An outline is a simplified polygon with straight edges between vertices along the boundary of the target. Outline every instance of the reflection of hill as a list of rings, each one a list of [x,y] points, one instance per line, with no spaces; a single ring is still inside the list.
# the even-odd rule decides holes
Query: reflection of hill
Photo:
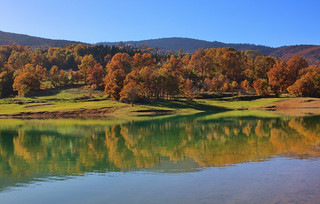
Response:
[[[34,178],[58,175],[71,175],[89,172],[127,171],[141,169],[147,169],[165,172],[191,171],[196,167],[224,166],[239,163],[264,160],[277,155],[282,155],[298,157],[320,157],[320,128],[319,117],[294,118],[285,120],[281,119],[275,119],[243,118],[211,120],[200,117],[196,118],[186,117],[175,120],[170,119],[147,122],[130,123],[121,125],[107,126],[98,125],[66,126],[43,125],[0,127],[0,180],[5,181],[19,180],[21,182]]]

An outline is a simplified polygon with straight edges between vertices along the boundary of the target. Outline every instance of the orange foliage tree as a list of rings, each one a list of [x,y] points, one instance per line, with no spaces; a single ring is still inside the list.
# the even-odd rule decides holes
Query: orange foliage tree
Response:
[[[258,79],[254,81],[253,84],[254,89],[255,89],[258,96],[267,96],[268,94],[268,83],[266,79]]]
[[[154,57],[153,59],[150,53],[145,53],[141,55],[140,53],[136,53],[133,57],[132,62],[133,67],[138,69],[140,70],[141,68],[146,67],[153,66],[155,62],[155,61]]]
[[[282,61],[281,62],[277,62],[269,72],[267,72],[268,77],[269,81],[269,85],[270,85],[272,90],[277,97],[288,85],[286,84],[287,80],[287,74],[286,63]]]
[[[295,83],[295,82],[299,77],[299,71],[303,69],[308,67],[309,66],[308,63],[303,57],[299,56],[294,56],[288,60],[287,65],[287,85],[289,86]]]
[[[248,80],[247,79],[241,82],[241,88],[246,91],[248,91],[250,88],[250,84]]]
[[[319,97],[320,95],[320,73],[314,71],[312,72],[308,72],[295,82],[292,86],[288,87],[288,89],[289,93],[290,93],[297,96],[308,97],[312,96],[315,97]]]
[[[85,84],[87,84],[87,78],[88,70],[91,68],[93,68],[96,62],[93,56],[93,55],[89,54],[91,55],[86,55],[81,59],[81,63],[78,67],[80,71],[80,73],[84,80]]]
[[[99,89],[103,87],[104,83],[104,78],[106,73],[101,64],[97,63],[93,67],[88,70],[88,84],[92,86],[93,89]]]
[[[136,102],[143,97],[140,86],[139,84],[132,80],[130,80],[123,88],[120,93],[120,100],[123,102],[127,102],[132,104]]]
[[[226,75],[230,80],[239,82],[242,81],[243,77],[243,71],[246,70],[247,66],[246,68],[247,63],[246,62],[246,58],[242,53],[242,52],[234,50],[235,51],[228,51],[223,54],[220,59],[220,64],[222,73]]]
[[[22,73],[17,76],[16,77],[13,84],[13,89],[19,92],[17,93],[22,96],[30,94],[35,91],[39,90],[40,88],[40,82],[39,80],[33,73],[29,72],[26,72]]]
[[[124,81],[126,77],[125,73],[123,69],[118,69],[114,70],[109,70],[107,73],[106,77],[104,78],[105,86],[105,92],[110,95],[110,97],[116,100],[119,100],[120,98],[120,93],[124,85]]]

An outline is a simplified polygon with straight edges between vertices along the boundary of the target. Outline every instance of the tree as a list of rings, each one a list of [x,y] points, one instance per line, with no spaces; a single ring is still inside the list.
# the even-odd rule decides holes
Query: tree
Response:
[[[299,71],[303,69],[308,67],[309,66],[307,62],[303,57],[299,56],[294,56],[288,60],[287,65],[287,85],[289,86],[295,83],[295,82],[299,77]]]
[[[130,56],[126,53],[118,53],[114,55],[109,63],[108,62],[107,69],[114,70],[119,69],[123,70],[124,73],[127,74],[131,72],[131,68],[132,60]]]
[[[243,90],[248,91],[250,88],[250,84],[248,80],[246,78],[245,80],[241,82],[241,86]]]
[[[319,97],[320,95],[320,73],[314,71],[312,72],[308,72],[295,82],[292,86],[288,87],[288,89],[289,93],[297,96],[306,97],[311,97],[311,96],[315,97]]]
[[[101,64],[97,63],[93,67],[88,70],[88,84],[92,86],[93,89],[99,89],[103,87],[104,83],[104,78],[106,73]]]
[[[16,77],[13,84],[13,89],[19,92],[17,93],[22,96],[30,94],[35,91],[39,90],[40,88],[40,82],[39,80],[33,73],[29,72],[24,72],[26,73],[22,73]]]
[[[192,101],[194,97],[194,89],[192,80],[187,79],[184,84],[183,88],[183,92],[184,96],[188,99],[186,100]]]
[[[41,81],[45,81],[47,78],[47,69],[43,67],[40,65],[36,65],[35,74],[37,78]]]
[[[60,72],[59,68],[56,65],[52,66],[52,67],[49,72],[49,79],[53,86],[55,87],[59,86],[60,82],[59,84],[59,78]]]
[[[140,99],[142,98],[142,93],[139,84],[138,84],[134,81],[129,81],[123,88],[121,92],[120,93],[120,100],[123,102],[127,102],[132,104],[136,102]]]
[[[149,53],[145,53],[141,55],[140,53],[136,53],[133,57],[132,62],[133,67],[139,69],[139,70],[143,68],[144,67],[146,67],[153,66],[155,62],[155,59],[153,59],[151,54]]]
[[[3,70],[0,73],[0,98],[2,98],[10,96],[12,93],[13,95],[13,88],[14,78],[13,80],[14,75],[14,71],[12,67],[8,65],[5,65]]]
[[[105,87],[105,92],[110,95],[110,97],[116,100],[119,100],[120,98],[120,93],[124,85],[124,81],[126,77],[125,73],[123,69],[114,69],[116,70],[109,69],[105,78],[104,77]]]
[[[141,89],[144,94],[144,96],[150,99],[154,96],[157,96],[158,89],[159,87],[157,86],[158,78],[158,74],[155,68],[153,67],[148,66],[141,69],[139,72],[140,81]]]
[[[268,84],[267,80],[263,79],[258,79],[254,81],[253,84],[254,89],[255,89],[258,96],[267,96],[268,94]]]
[[[69,71],[71,78],[70,82],[73,84],[80,82],[81,78],[81,75],[79,71],[73,71],[71,68]]]
[[[78,67],[80,71],[80,73],[84,79],[85,84],[87,84],[87,78],[88,70],[93,67],[94,67],[94,66],[96,62],[93,56],[93,55],[89,54],[91,55],[86,55],[81,59],[81,63]]]
[[[260,55],[256,57],[254,61],[254,75],[255,79],[261,78],[262,79],[267,79],[267,72],[271,69],[272,69],[275,63],[275,60],[272,58],[273,57]]]
[[[267,73],[269,81],[269,85],[270,85],[272,90],[277,97],[287,86],[286,81],[287,83],[287,74],[286,63],[282,61],[281,62],[277,62],[269,72]]]
[[[243,71],[246,70],[246,57],[239,51],[227,51],[222,55],[220,59],[220,63],[222,71],[222,73],[226,75],[230,80],[240,82],[243,78]]]
[[[58,81],[58,85],[60,86],[64,86],[68,85],[70,80],[69,79],[68,75],[65,71],[61,69],[60,71],[59,69]]]

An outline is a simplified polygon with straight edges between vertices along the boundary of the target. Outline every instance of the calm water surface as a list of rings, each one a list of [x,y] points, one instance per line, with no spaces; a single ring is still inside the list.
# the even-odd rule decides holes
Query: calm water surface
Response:
[[[320,116],[289,118],[259,118],[255,117],[217,118],[213,115],[198,115],[189,117],[177,117],[166,119],[151,120],[146,122],[133,122],[118,124],[105,120],[0,120],[0,203],[160,203],[320,203]]]

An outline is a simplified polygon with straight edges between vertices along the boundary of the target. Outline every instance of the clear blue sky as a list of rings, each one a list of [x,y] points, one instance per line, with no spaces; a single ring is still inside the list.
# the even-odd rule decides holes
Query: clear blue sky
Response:
[[[91,43],[106,41],[117,41],[140,40],[167,37],[187,37],[211,41],[219,41],[231,43],[249,43],[276,46],[300,44],[320,44],[320,0],[197,0],[193,1],[179,0],[77,0],[0,0],[0,30],[10,32],[19,33],[48,38],[74,40]]]

